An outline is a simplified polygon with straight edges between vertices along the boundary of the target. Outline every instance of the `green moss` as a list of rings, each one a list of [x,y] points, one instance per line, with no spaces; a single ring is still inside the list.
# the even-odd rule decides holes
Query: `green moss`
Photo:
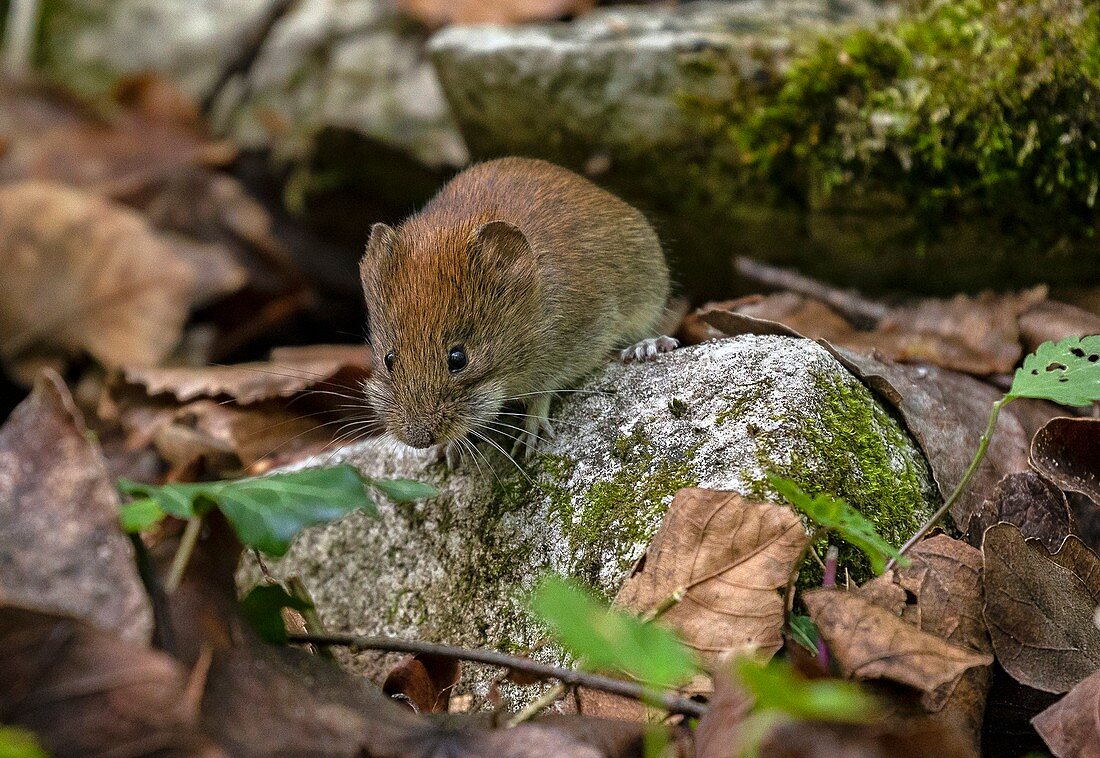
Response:
[[[880,535],[896,546],[902,544],[919,526],[930,513],[930,477],[925,462],[916,454],[906,454],[913,446],[905,431],[873,398],[868,390],[856,380],[828,372],[815,375],[817,390],[814,404],[799,421],[804,434],[802,445],[792,451],[788,464],[762,463],[775,473],[793,480],[809,494],[826,492],[845,500],[871,521]],[[839,547],[841,571],[846,567],[854,580],[861,582],[872,575],[868,561],[858,550],[831,537],[830,541]],[[815,562],[807,562],[800,582],[812,584],[820,581],[821,571]],[[760,482],[758,496],[774,498],[774,494]]]
[[[685,416],[689,410],[688,404],[684,401],[678,398],[672,398],[668,404],[668,411],[674,418],[679,419]]]

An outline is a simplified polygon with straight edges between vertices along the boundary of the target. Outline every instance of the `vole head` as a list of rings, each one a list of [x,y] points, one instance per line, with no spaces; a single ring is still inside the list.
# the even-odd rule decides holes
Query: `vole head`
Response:
[[[397,230],[375,223],[360,268],[368,313],[370,340],[375,359],[374,372],[364,391],[391,435],[408,445],[421,448],[462,438],[472,430],[484,433],[510,392],[515,392],[517,374],[539,357],[533,336],[539,322],[540,280],[534,255],[526,237],[517,227],[499,220],[475,226],[428,232],[407,224]]]

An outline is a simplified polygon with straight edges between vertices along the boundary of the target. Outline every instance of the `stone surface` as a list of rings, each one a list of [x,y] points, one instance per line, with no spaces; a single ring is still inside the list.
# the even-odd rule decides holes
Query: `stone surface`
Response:
[[[274,26],[246,80],[227,88],[217,111],[219,124],[244,148],[271,148],[282,158],[302,159],[325,147],[315,141],[329,130],[350,132],[407,154],[429,167],[456,166],[467,160],[464,144],[456,131],[431,66],[423,51],[425,36],[399,17],[386,0],[301,0]],[[210,90],[229,61],[240,55],[242,41],[264,16],[273,0],[51,0],[45,8],[42,58],[46,72],[57,81],[88,94],[99,93],[126,75],[147,71],[158,72],[180,82],[186,91],[199,99]]]
[[[928,514],[934,494],[925,462],[908,436],[860,383],[814,342],[771,336],[733,338],[675,351],[649,364],[611,364],[577,391],[567,394],[554,411],[557,439],[541,444],[535,461],[522,473],[492,450],[450,472],[419,452],[370,441],[349,447],[321,462],[349,461],[370,477],[407,477],[431,482],[442,490],[439,498],[414,504],[382,503],[378,521],[356,514],[338,523],[303,532],[274,572],[303,577],[329,630],[392,634],[514,651],[523,650],[542,636],[523,611],[523,599],[540,576],[551,571],[574,576],[611,597],[633,562],[641,555],[676,490],[695,485],[763,496],[766,470],[790,476],[812,491],[831,490],[860,508],[892,543],[900,544]],[[377,675],[377,657],[364,653],[355,659],[355,667]]]

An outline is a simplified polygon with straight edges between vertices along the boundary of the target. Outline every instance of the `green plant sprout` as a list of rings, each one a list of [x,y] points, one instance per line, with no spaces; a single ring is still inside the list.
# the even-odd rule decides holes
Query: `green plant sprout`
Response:
[[[122,479],[118,485],[121,492],[137,499],[122,506],[119,518],[125,531],[137,532],[151,527],[168,515],[188,521],[165,583],[168,592],[177,587],[199,534],[203,517],[212,510],[220,510],[243,545],[276,557],[284,555],[295,535],[305,527],[331,522],[357,510],[376,516],[377,506],[367,487],[376,488],[395,501],[404,502],[435,496],[438,492],[429,485],[405,479],[386,480],[365,478],[352,466],[343,465],[327,468],[314,468],[244,479],[210,482],[149,485]]]
[[[986,428],[980,439],[978,449],[959,482],[944,503],[900,549],[899,554],[903,555],[926,535],[949,511],[965,490],[985,456],[1001,410],[1012,401],[1021,398],[1041,399],[1067,406],[1086,406],[1100,399],[1100,334],[1081,338],[1068,338],[1058,342],[1046,342],[1025,358],[1021,367],[1016,370],[1010,390],[1001,398],[993,403]],[[893,565],[893,559],[887,568]]]

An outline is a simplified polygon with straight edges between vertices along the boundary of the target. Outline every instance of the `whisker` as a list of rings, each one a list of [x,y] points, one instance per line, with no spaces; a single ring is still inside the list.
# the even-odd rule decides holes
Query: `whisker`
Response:
[[[483,440],[503,454],[528,481],[533,486],[537,486],[534,481],[506,450],[487,435],[481,433],[475,429],[471,429],[471,434]]]

